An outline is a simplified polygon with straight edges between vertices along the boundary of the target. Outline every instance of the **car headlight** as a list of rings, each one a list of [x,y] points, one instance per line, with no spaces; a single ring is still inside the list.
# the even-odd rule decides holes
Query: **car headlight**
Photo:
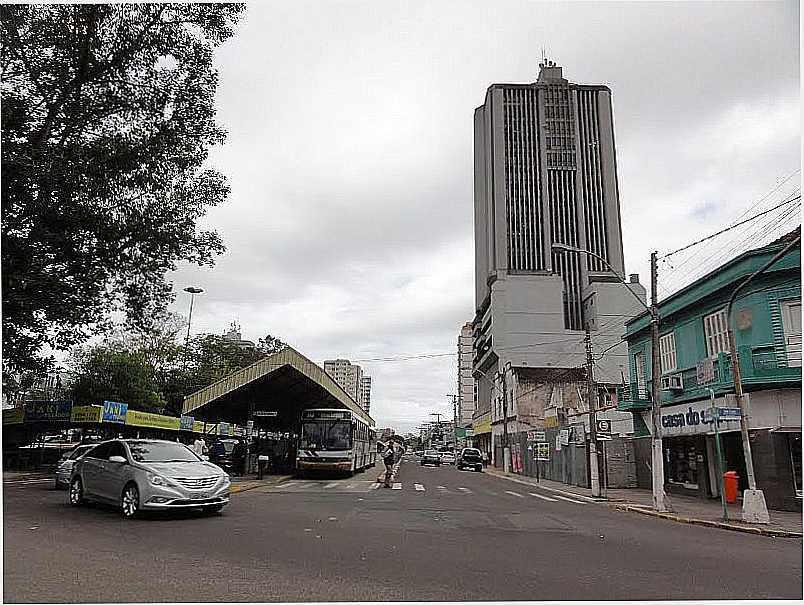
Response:
[[[169,485],[169,481],[165,478],[161,476],[157,475],[150,475],[149,478],[151,484],[156,485]]]
[[[222,480],[224,484],[229,484],[230,482],[230,477],[227,473],[222,476]]]

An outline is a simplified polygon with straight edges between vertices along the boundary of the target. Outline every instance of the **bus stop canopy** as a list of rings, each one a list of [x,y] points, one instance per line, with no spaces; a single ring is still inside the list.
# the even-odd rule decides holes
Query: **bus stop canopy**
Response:
[[[289,428],[297,423],[304,408],[346,408],[372,426],[376,423],[322,368],[289,346],[279,352],[264,358],[247,367],[232,373],[216,382],[187,396],[183,405],[183,414],[194,416],[197,420],[230,422],[244,424],[255,415],[257,421],[275,419],[277,426]]]

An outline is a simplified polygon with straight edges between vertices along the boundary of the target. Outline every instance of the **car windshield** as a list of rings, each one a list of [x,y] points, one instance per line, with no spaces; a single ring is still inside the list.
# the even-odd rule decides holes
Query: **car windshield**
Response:
[[[133,459],[138,462],[196,462],[200,459],[189,448],[179,443],[145,441],[130,441],[128,444]]]
[[[300,443],[301,448],[309,449],[332,450],[343,450],[351,448],[351,423],[348,421],[337,420],[333,421],[306,421],[302,426],[302,431]]]
[[[438,456],[438,452],[437,452],[434,450],[429,450],[425,452],[425,456]]]
[[[480,455],[480,451],[476,449],[466,449],[463,451],[463,455],[474,456],[478,456]]]
[[[94,445],[86,445],[78,447],[69,454],[67,458],[71,460],[75,460],[80,457],[84,455],[88,450],[94,447]]]

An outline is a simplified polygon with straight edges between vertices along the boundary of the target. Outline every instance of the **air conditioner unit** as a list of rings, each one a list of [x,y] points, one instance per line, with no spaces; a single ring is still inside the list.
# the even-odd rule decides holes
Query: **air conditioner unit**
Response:
[[[666,390],[677,391],[683,390],[683,383],[681,374],[675,374],[673,375],[663,376],[661,380],[661,384],[662,390]]]

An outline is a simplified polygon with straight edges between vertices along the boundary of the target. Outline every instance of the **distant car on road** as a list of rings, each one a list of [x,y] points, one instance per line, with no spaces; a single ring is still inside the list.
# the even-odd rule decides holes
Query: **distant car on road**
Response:
[[[473,448],[464,448],[461,452],[458,458],[457,465],[458,470],[462,470],[465,468],[470,468],[482,473],[483,466],[482,455],[479,449]]]
[[[454,452],[445,451],[440,453],[442,463],[447,464],[451,465],[456,463],[456,458]]]
[[[87,452],[75,462],[70,483],[69,502],[76,507],[88,500],[105,502],[119,507],[124,517],[130,518],[146,510],[199,509],[209,512],[218,512],[229,503],[230,478],[219,467],[203,460],[185,445],[169,441],[138,439],[117,439],[101,443]]]
[[[429,464],[437,466],[440,466],[442,461],[440,455],[437,451],[433,450],[428,450],[424,452],[421,461],[421,467]]]
[[[64,454],[57,466],[55,476],[55,489],[65,489],[69,486],[73,468],[75,462],[90,450],[98,444],[92,443],[90,444],[83,444]]]

